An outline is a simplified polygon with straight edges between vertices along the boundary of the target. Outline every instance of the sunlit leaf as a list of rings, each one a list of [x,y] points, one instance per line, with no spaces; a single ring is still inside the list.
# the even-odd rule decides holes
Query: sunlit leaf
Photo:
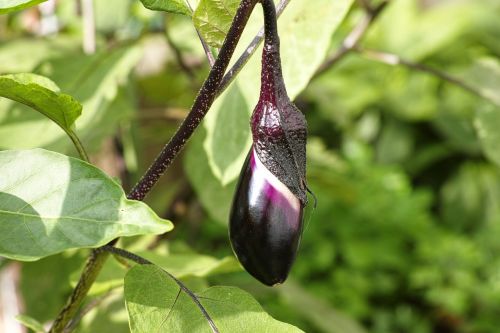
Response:
[[[131,269],[125,277],[125,296],[131,329],[132,333],[161,332],[212,332],[207,320],[192,299],[183,292],[180,292],[179,286],[162,270],[152,265],[138,265]],[[212,287],[196,294],[200,302],[216,325],[220,332],[284,332],[303,332],[296,327],[276,320],[267,314],[252,296],[236,287]]]
[[[160,219],[150,208],[143,203],[126,199],[122,188],[100,170],[82,161],[56,153],[40,149],[21,151],[0,151],[0,216],[0,254],[8,258],[31,261],[72,248],[98,247],[118,237],[142,234],[159,234],[172,230],[172,224],[168,221]]]
[[[226,35],[229,30],[230,26],[239,4],[241,0],[201,0],[193,14],[193,21],[195,26],[208,44],[216,48],[220,48]]]

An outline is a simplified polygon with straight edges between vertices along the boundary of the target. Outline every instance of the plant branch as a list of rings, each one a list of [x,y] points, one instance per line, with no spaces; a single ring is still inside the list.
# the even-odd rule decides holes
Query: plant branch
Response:
[[[365,15],[347,36],[343,41],[339,49],[336,50],[333,54],[329,55],[323,63],[317,70],[313,76],[313,78],[318,77],[338,62],[345,56],[358,46],[359,43],[366,34],[368,30],[378,17],[387,4],[389,0],[385,0],[376,7],[370,10],[365,10]]]
[[[440,79],[448,82],[484,99],[491,100],[491,98],[466,82],[445,72],[444,72],[421,63],[412,62],[402,58],[397,55],[380,51],[358,47],[356,47],[356,51],[362,56],[368,59],[394,66],[403,66],[413,70],[415,70],[430,74]]]
[[[218,92],[218,96],[230,85],[237,75],[242,69],[246,64],[262,42],[264,38],[264,27],[262,27],[243,53],[238,59],[232,67],[228,70],[223,79],[219,87]],[[290,0],[281,0],[276,8],[276,12],[278,19],[284,10],[290,2]]]
[[[253,9],[258,0],[243,0],[240,4],[230,29],[223,44],[217,59],[208,76],[201,88],[188,115],[177,131],[165,146],[150,167],[128,195],[128,199],[142,200],[148,193],[169,166],[191,136],[200,123],[211,106],[216,97],[220,83],[233,53]]]

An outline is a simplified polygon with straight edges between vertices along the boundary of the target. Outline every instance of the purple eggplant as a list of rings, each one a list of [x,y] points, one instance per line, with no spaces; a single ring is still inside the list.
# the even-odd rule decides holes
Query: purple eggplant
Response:
[[[282,74],[279,51],[279,42],[275,23],[266,20],[266,36],[262,59],[261,89],[260,98],[252,114],[251,121],[253,144],[243,167],[233,200],[229,224],[229,234],[233,250],[244,268],[253,276],[264,284],[271,286],[285,282],[297,253],[302,232],[303,218],[303,210],[307,203],[307,187],[305,179],[307,124],[304,116],[290,100],[287,94]]]

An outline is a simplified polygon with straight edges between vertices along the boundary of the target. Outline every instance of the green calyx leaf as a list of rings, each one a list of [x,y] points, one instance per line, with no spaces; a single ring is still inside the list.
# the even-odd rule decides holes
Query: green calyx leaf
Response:
[[[59,125],[65,132],[71,132],[75,121],[81,114],[82,110],[82,105],[71,96],[63,93],[59,93],[59,88],[54,82],[47,78],[36,74],[24,73],[25,74],[0,75],[0,96],[13,100],[26,105],[38,111]]]
[[[212,332],[209,323],[193,300],[180,289],[176,282],[158,267],[151,265],[137,265],[128,272],[125,278],[125,296],[131,331],[135,333],[156,332]],[[278,321],[268,315],[251,295],[237,288],[217,286],[196,293],[197,298],[220,332],[261,332],[266,331],[279,333],[284,332],[297,333],[302,331],[294,326]]]
[[[99,169],[81,160],[41,149],[8,151],[0,151],[0,236],[0,255],[11,259],[31,261],[72,248],[99,247],[118,237],[145,234],[160,234],[173,229],[171,222],[160,218],[144,203],[127,199],[121,187]]]
[[[0,14],[5,14],[11,12],[20,10],[36,5],[45,1],[47,0],[2,0],[0,3]]]

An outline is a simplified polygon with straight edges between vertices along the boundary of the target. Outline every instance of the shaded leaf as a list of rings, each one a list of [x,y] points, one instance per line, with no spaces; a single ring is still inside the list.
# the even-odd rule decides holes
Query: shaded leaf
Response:
[[[72,97],[70,95],[59,93],[59,89],[55,83],[49,79],[39,75],[28,73],[23,74],[5,75],[0,75],[0,96],[13,100],[26,105],[38,111],[59,125],[65,131],[70,133],[75,120],[80,116],[82,109],[82,105]]]
[[[147,8],[152,10],[169,12],[173,13],[186,15],[191,17],[191,12],[184,1],[185,0],[141,0],[141,3]]]
[[[36,5],[42,2],[47,1],[45,0],[2,0],[0,3],[0,14],[5,14],[14,11],[16,11]]]
[[[21,151],[0,151],[0,217],[0,254],[13,259],[31,261],[72,248],[91,247],[98,247],[118,237],[142,234],[159,234],[172,230],[172,224],[168,221],[160,219],[148,206],[143,203],[126,199],[122,188],[100,170],[82,161],[56,153],[40,149]]]
[[[131,329],[132,333],[145,332],[211,332],[209,324],[196,305],[185,293],[179,293],[179,286],[162,270],[152,265],[138,265],[131,269],[125,277],[125,296]],[[297,328],[288,324],[277,321],[263,311],[262,307],[247,293],[235,287],[212,287],[196,294],[201,303],[215,323],[220,332],[303,332]]]
[[[500,166],[500,109],[492,106],[486,106],[479,109],[476,113],[474,123],[483,151],[488,158],[499,166]],[[500,89],[500,85],[498,85],[498,89]]]

